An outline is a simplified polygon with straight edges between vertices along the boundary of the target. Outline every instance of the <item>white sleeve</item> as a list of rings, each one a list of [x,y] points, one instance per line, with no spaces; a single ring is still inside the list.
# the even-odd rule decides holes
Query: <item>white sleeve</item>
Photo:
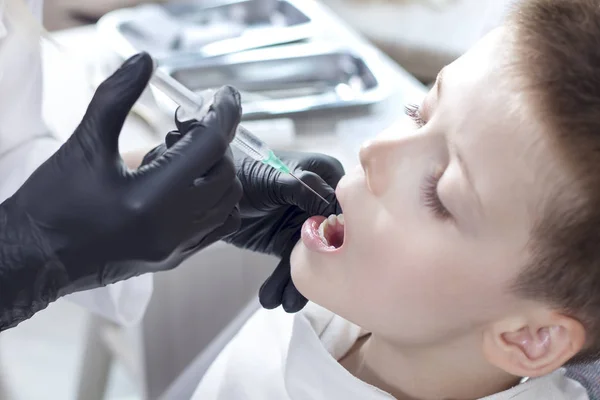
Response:
[[[143,316],[150,300],[153,288],[153,274],[148,274],[101,288],[73,294],[64,298],[78,304],[97,314],[123,325],[131,325],[137,323]],[[50,157],[61,145],[60,141],[49,134],[28,141],[0,157],[0,201],[3,201],[18,189],[40,164]]]

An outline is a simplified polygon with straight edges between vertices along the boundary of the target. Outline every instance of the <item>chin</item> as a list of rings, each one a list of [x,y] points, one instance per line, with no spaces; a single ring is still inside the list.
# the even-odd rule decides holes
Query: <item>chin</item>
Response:
[[[300,242],[294,249],[291,256],[291,275],[294,283],[299,292],[311,302],[316,304],[347,319],[351,314],[347,308],[351,307],[352,301],[345,298],[346,290],[334,283],[340,282],[340,277],[335,275],[335,265],[329,262],[321,260],[315,262],[315,254],[311,252]]]
[[[325,260],[320,254],[311,252],[300,240],[293,250],[290,259],[292,281],[301,294],[311,301],[320,304],[324,294],[330,293],[334,289],[331,285],[332,279],[332,265]]]
[[[313,300],[309,296],[311,282],[313,282],[317,279],[314,275],[311,269],[310,252],[300,240],[294,248],[290,256],[291,277],[294,284],[301,294],[308,298],[309,300]]]

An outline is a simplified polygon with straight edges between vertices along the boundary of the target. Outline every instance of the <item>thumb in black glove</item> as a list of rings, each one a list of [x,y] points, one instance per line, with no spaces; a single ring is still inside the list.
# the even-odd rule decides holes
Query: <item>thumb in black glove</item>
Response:
[[[146,54],[141,54],[128,61],[98,88],[81,123],[70,138],[57,152],[38,168],[19,190],[0,206],[0,220],[3,224],[0,236],[0,329],[5,329],[28,317],[58,297],[73,292],[102,286],[145,273],[173,268],[187,256],[237,229],[240,222],[236,205],[241,195],[241,189],[228,148],[240,119],[241,111],[239,93],[227,86],[216,93],[213,106],[204,118],[191,124],[187,135],[154,161],[134,171],[126,169],[118,151],[118,138],[127,114],[146,86],[153,70],[152,59]]]

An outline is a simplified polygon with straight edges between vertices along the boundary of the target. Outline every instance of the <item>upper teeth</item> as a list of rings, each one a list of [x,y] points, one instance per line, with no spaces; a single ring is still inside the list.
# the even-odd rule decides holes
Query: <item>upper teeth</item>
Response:
[[[325,231],[330,225],[333,226],[338,225],[336,224],[344,225],[344,218],[343,214],[339,214],[341,215],[331,215],[320,224],[318,231],[319,235],[324,244],[329,245],[325,235]]]

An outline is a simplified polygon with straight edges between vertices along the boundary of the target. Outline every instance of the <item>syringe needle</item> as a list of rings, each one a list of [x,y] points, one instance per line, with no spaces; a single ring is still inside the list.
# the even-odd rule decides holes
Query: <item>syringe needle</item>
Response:
[[[292,173],[290,171],[290,175],[293,177],[304,186],[312,192],[321,199],[328,204],[330,204],[330,202],[328,201],[319,194],[307,184],[300,179]]]

